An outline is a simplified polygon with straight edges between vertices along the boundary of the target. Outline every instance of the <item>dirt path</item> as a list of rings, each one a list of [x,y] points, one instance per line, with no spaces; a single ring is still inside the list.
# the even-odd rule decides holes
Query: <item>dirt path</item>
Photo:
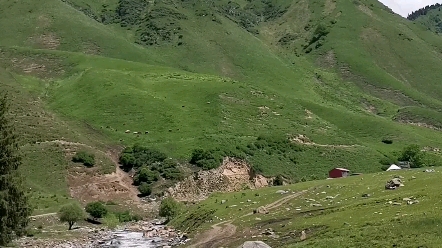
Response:
[[[221,242],[226,243],[226,241],[229,237],[233,236],[236,232],[237,227],[231,223],[234,221],[232,220],[228,221],[225,221],[215,224],[210,227],[213,228],[201,234],[198,242],[187,247],[192,248],[206,248],[219,247],[219,246]]]
[[[141,202],[138,196],[139,192],[138,191],[132,184],[133,181],[131,177],[125,172],[120,168],[119,159],[118,155],[114,152],[109,150],[106,154],[116,166],[116,172],[111,174],[110,175],[110,176],[114,176],[121,185],[129,191],[132,201],[133,199],[136,203],[141,204]]]
[[[212,225],[210,230],[205,231],[205,232],[198,235],[195,239],[198,242],[187,247],[191,248],[206,248],[219,247],[229,242],[227,239],[235,235],[237,227],[231,223],[235,220],[228,220]],[[304,190],[302,191],[288,195],[269,204],[264,206],[268,210],[277,208],[281,206],[287,202],[308,192],[308,190]],[[253,215],[253,212],[241,216],[237,219],[243,218],[247,216]]]
[[[320,144],[313,142],[310,141],[307,137],[303,136],[297,136],[299,137],[295,137],[291,138],[291,141],[294,142],[304,145],[309,146],[323,147],[340,148],[349,148],[362,147],[364,146],[356,144],[350,145],[336,145],[324,144]]]
[[[308,190],[304,190],[293,194],[291,194],[280,199],[272,203],[265,206],[266,209],[269,210],[279,207],[290,200],[300,196],[308,192]]]
[[[47,214],[43,214],[30,216],[30,218],[39,218],[43,217],[52,216],[56,215],[58,213],[45,213]]]

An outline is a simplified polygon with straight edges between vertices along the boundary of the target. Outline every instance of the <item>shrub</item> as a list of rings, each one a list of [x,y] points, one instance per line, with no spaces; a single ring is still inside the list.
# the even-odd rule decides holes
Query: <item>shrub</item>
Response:
[[[153,171],[146,166],[143,166],[137,173],[134,178],[134,184],[138,186],[139,185],[144,182],[148,184],[158,181],[159,177],[159,173],[155,171]]]
[[[159,212],[159,215],[162,217],[166,217],[167,219],[167,221],[169,221],[173,218],[179,214],[181,208],[179,203],[172,198],[170,197],[169,197],[161,201]]]
[[[177,168],[177,163],[174,161],[170,159],[168,159],[163,162],[163,163],[159,165],[157,169],[160,173],[163,178],[170,180],[180,180],[184,179],[183,174],[179,168]]]
[[[133,168],[138,168],[145,165],[149,166],[153,164],[159,162],[163,162],[167,158],[166,154],[160,151],[135,144],[134,146],[125,148],[120,156],[120,162],[126,170]]]
[[[381,140],[383,141],[382,142],[385,144],[393,144],[393,140],[385,138]]]
[[[223,156],[222,152],[218,150],[208,150],[206,151],[202,149],[194,149],[192,153],[191,158],[189,162],[203,169],[204,170],[209,170],[215,168],[216,168],[221,164]]]
[[[87,203],[86,209],[85,207],[87,213],[88,213],[94,218],[101,218],[105,216],[108,212],[107,208],[105,206],[102,202],[93,202],[88,204]]]
[[[423,166],[424,164],[424,153],[421,151],[419,146],[415,144],[408,146],[404,148],[401,154],[398,159],[400,160],[398,161],[406,161],[410,162],[412,168],[419,168]]]
[[[140,192],[142,196],[146,196],[151,194],[152,190],[150,185],[148,183],[144,182],[142,182],[138,187],[138,189]]]
[[[78,221],[84,218],[84,213],[82,208],[77,204],[71,204],[65,206],[61,208],[58,214],[61,222],[67,222],[69,226],[69,230],[71,230],[73,225]]]
[[[114,228],[118,226],[119,222],[119,220],[115,214],[111,213],[109,214],[108,214],[104,217],[103,222],[106,226],[110,228]]]
[[[72,161],[78,163],[82,163],[86,166],[90,167],[94,166],[95,162],[95,158],[94,154],[88,153],[85,151],[80,151],[76,153],[73,158]]]
[[[381,168],[382,171],[385,171],[391,166],[387,165],[382,165]]]
[[[128,222],[133,221],[138,221],[142,219],[142,217],[138,215],[132,215],[129,211],[126,211],[122,212],[116,212],[114,213],[116,217],[117,217],[120,223]]]
[[[283,185],[284,181],[282,176],[280,175],[278,175],[273,182],[274,187],[275,186],[279,186]]]

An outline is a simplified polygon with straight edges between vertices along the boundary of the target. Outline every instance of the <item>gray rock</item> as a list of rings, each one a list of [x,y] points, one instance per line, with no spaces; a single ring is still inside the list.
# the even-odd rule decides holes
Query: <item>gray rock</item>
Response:
[[[259,207],[252,212],[255,214],[268,214],[269,212],[265,207],[261,206],[262,207]]]
[[[271,248],[270,246],[261,241],[247,241],[245,242],[237,248]]]

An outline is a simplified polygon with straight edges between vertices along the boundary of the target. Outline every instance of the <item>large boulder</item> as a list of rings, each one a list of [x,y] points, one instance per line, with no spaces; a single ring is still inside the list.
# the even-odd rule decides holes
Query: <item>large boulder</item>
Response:
[[[261,206],[259,207],[252,212],[255,214],[267,214],[270,212],[263,206]]]
[[[398,188],[402,186],[404,186],[404,185],[400,179],[401,178],[393,178],[393,179],[387,182],[385,186],[386,189],[394,189]]]
[[[261,241],[246,241],[246,242],[239,246],[238,248],[271,248],[270,246]]]

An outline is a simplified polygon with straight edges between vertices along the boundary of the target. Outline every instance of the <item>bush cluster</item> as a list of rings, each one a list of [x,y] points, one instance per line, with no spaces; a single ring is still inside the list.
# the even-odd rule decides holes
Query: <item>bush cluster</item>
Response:
[[[85,209],[87,213],[88,213],[94,218],[102,218],[107,215],[108,211],[108,210],[105,205],[101,202],[92,202],[87,204]]]
[[[72,159],[73,162],[79,163],[83,163],[85,166],[90,167],[94,166],[95,164],[95,155],[91,153],[89,153],[85,151],[80,151],[76,153]]]
[[[138,188],[142,196],[150,195],[152,191],[152,184],[156,182],[161,178],[169,180],[183,180],[183,173],[178,167],[178,163],[174,160],[168,159],[166,154],[158,150],[145,147],[137,144],[133,146],[125,148],[120,156],[120,162],[126,171],[133,169],[136,171],[134,178],[134,185],[138,186]]]

